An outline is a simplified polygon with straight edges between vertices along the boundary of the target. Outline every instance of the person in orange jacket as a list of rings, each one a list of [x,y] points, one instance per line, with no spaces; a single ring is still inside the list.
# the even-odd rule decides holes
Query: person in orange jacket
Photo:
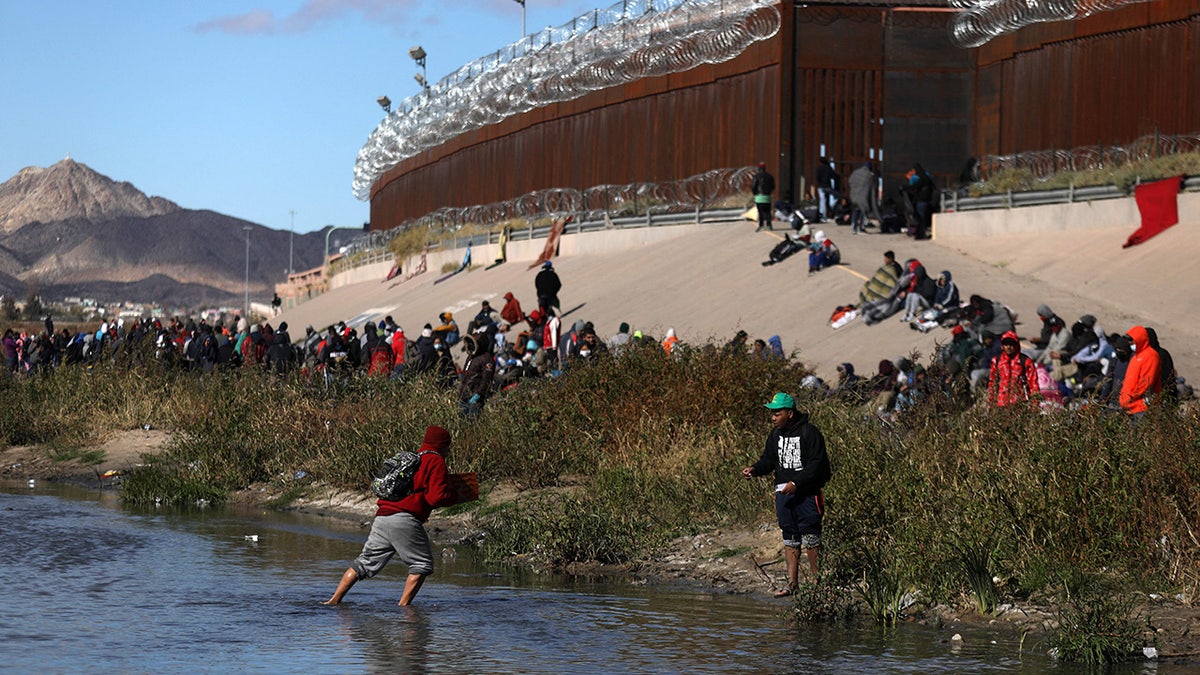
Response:
[[[1160,394],[1162,385],[1160,371],[1160,361],[1158,353],[1151,347],[1147,330],[1138,324],[1125,333],[1135,347],[1134,353],[1130,360],[1120,392],[1120,405],[1125,412],[1132,417],[1139,417],[1145,414],[1148,408],[1147,404],[1151,396]]]

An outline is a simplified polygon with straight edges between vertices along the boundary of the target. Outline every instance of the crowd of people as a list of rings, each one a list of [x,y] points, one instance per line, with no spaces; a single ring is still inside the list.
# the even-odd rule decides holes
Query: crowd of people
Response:
[[[1124,333],[1107,333],[1094,315],[1084,314],[1067,329],[1066,321],[1044,304],[1037,309],[1041,329],[1023,340],[1017,332],[1017,314],[1006,304],[974,293],[964,301],[949,269],[932,278],[917,258],[898,264],[892,251],[886,251],[883,263],[861,288],[857,303],[840,307],[831,322],[837,328],[860,316],[867,325],[877,324],[897,314],[913,329],[926,333],[938,327],[950,330],[950,341],[938,347],[928,368],[903,357],[879,362],[876,373],[864,378],[849,361],[838,366],[838,381],[828,384],[813,378],[808,384],[865,406],[873,413],[886,416],[900,412],[931,396],[951,399],[967,406],[980,399],[996,407],[1020,404],[1043,410],[1087,403],[1109,406],[1137,418],[1155,401],[1173,403],[1192,396],[1192,389],[1176,371],[1171,355],[1159,342],[1154,328],[1135,325]]]
[[[558,376],[572,365],[615,351],[656,348],[669,356],[687,347],[670,327],[661,341],[623,322],[605,339],[590,321],[579,319],[564,325],[559,295],[563,283],[549,260],[535,277],[536,306],[527,313],[511,290],[499,311],[486,300],[462,328],[451,311],[445,311],[410,338],[391,316],[354,327],[343,321],[318,330],[311,325],[294,341],[287,322],[250,322],[236,314],[211,321],[186,319],[102,321],[94,331],[55,330],[50,316],[39,334],[5,330],[3,346],[8,372],[30,374],[65,365],[105,359],[155,359],[168,365],[205,372],[220,368],[255,368],[279,374],[297,370],[328,382],[361,374],[402,380],[429,372],[441,386],[457,389],[463,415],[477,416],[490,397],[527,379]],[[949,340],[939,346],[927,366],[903,356],[880,361],[871,375],[861,374],[850,361],[838,365],[836,381],[826,382],[811,374],[802,383],[886,417],[900,413],[926,399],[951,400],[965,407],[981,400],[995,406],[1024,404],[1045,409],[1091,402],[1120,409],[1132,416],[1142,415],[1154,401],[1174,402],[1193,395],[1152,327],[1135,326],[1122,333],[1107,333],[1093,314],[1083,314],[1070,325],[1045,304],[1036,309],[1041,329],[1021,342],[1015,313],[1003,303],[975,293],[964,298],[949,269],[932,276],[915,257],[901,265],[888,250],[881,265],[862,287],[856,302],[840,307],[831,323],[837,328],[858,317],[870,326],[896,316],[916,331],[949,330]],[[779,335],[751,340],[743,330],[722,347],[725,353],[755,359],[786,359]],[[459,362],[452,352],[457,347],[465,356]]]

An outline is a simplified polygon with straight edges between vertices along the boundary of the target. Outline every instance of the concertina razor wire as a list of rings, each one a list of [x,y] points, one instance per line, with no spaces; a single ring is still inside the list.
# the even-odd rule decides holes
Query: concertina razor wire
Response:
[[[641,215],[649,211],[666,212],[680,212],[700,209],[725,199],[750,192],[756,167],[717,169],[683,179],[661,183],[631,183],[623,185],[600,185],[581,190],[566,188],[551,188],[534,191],[506,201],[460,207],[442,207],[423,216],[405,221],[396,227],[373,233],[348,246],[353,249],[386,246],[391,239],[413,228],[426,228],[433,234],[456,230],[466,225],[491,226],[508,221],[558,217],[569,214],[581,221],[601,221],[606,216]]]
[[[1028,169],[1036,179],[1043,180],[1059,172],[1115,168],[1133,162],[1143,161],[1163,156],[1200,151],[1200,133],[1176,135],[1151,134],[1143,136],[1124,146],[1110,145],[1096,145],[1082,146],[1068,150],[1050,150],[1030,151],[1006,155],[990,155],[981,157],[977,168],[979,180],[985,181],[1004,170],[1019,169]]]
[[[461,134],[546,105],[577,99],[587,93],[646,78],[680,72],[702,65],[730,61],[754,43],[774,37],[782,21],[775,0],[622,0],[604,9],[596,9],[556,28],[548,28],[467,64],[437,82],[429,90],[405,99],[381,122],[358,153],[354,171],[353,192],[358,199],[366,201],[376,180],[403,160],[437,146]]]
[[[996,37],[1035,23],[1079,19],[1095,14],[1151,0],[949,0],[950,6],[963,10],[954,17],[952,25],[952,36],[957,45],[968,48],[981,46]]]

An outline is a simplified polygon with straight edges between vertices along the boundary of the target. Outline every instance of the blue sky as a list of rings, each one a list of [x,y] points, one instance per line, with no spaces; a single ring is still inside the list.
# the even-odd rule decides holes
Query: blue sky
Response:
[[[214,0],[193,3],[168,0],[0,0],[0,183],[27,166],[48,166],[68,156],[111,178],[193,209],[208,209],[285,231],[294,224],[297,232],[317,230],[329,224],[357,227],[369,219],[369,207],[350,192],[355,156],[384,114],[374,100],[384,93],[396,102],[419,91],[408,48],[420,44],[428,54],[427,71],[432,83],[467,62],[521,39],[521,6],[513,0]],[[564,22],[600,4],[568,0],[527,0],[526,17],[529,32]]]

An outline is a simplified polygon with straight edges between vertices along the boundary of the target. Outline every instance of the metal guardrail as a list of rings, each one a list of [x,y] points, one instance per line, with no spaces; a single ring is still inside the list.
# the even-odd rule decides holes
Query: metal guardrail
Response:
[[[956,212],[995,209],[1008,209],[1031,206],[1095,201],[1126,197],[1132,193],[1111,185],[1104,186],[1072,187],[1051,190],[1013,192],[975,197],[963,197],[959,191],[943,190],[941,194],[941,212]],[[1182,190],[1186,192],[1200,192],[1200,176],[1191,176],[1183,181]]]
[[[746,209],[725,209],[703,210],[697,209],[691,212],[660,212],[656,213],[651,210],[639,216],[635,216],[604,219],[575,219],[564,228],[563,235],[600,231],[611,228],[616,229],[630,229],[692,223],[697,224],[704,222],[718,222],[737,219]],[[499,233],[483,233],[468,237],[454,238],[444,240],[448,248],[456,249],[465,247],[469,242],[471,246],[479,246],[499,242]],[[509,241],[523,241],[548,238],[552,225],[541,225],[510,230]],[[430,250],[437,250],[435,246],[431,245]]]
[[[612,218],[586,218],[583,213],[564,228],[563,235],[600,231],[607,229],[630,229],[707,222],[719,222],[738,219],[746,209],[720,209],[681,211],[669,211],[667,207],[660,207],[635,216]],[[366,265],[394,260],[394,256],[387,248],[388,240],[377,233],[365,233],[355,238],[344,247],[344,256],[331,263],[330,274],[334,275]],[[475,247],[499,242],[500,232],[474,234],[467,237],[454,237],[429,244],[429,251],[461,249],[469,245]],[[549,237],[551,225],[530,226],[510,229],[508,241],[525,241]]]

